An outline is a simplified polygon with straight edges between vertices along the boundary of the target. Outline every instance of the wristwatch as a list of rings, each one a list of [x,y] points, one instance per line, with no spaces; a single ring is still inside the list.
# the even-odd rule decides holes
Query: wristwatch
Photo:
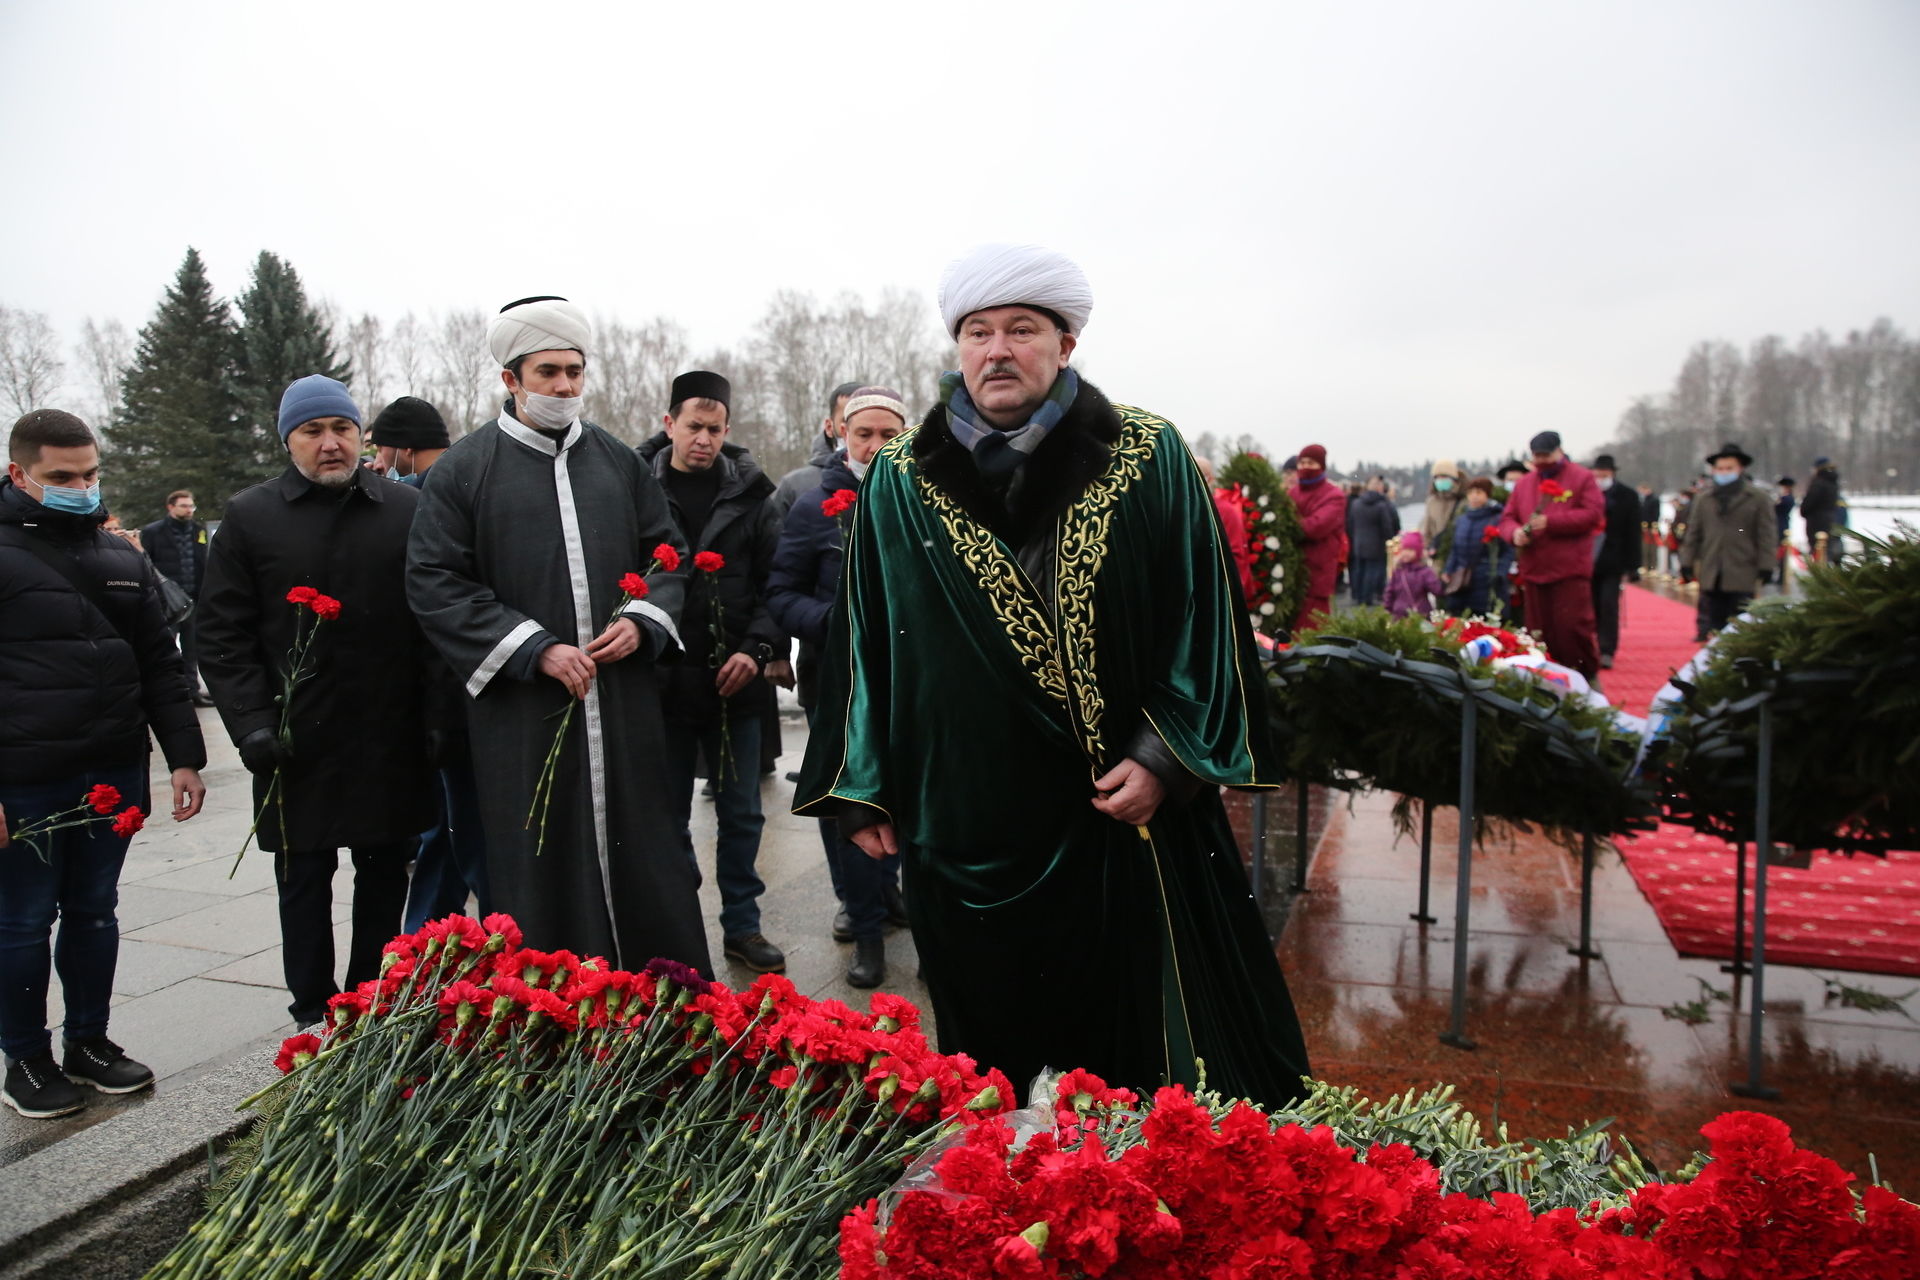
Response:
[[[756,663],[763,670],[774,659],[775,655],[772,645],[762,641],[754,644],[750,649],[744,650]]]

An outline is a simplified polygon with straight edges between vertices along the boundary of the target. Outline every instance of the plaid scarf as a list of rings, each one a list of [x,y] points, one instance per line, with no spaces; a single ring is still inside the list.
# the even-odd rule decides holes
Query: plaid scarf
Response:
[[[1080,385],[1077,375],[1071,368],[1061,371],[1047,397],[1024,426],[1006,431],[982,425],[959,372],[947,372],[940,378],[940,400],[947,412],[949,427],[956,440],[968,450],[983,478],[1003,479],[1011,475],[1033,454],[1073,403]]]

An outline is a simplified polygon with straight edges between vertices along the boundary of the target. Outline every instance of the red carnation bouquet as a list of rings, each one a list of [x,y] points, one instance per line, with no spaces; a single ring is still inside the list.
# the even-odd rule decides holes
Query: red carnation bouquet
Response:
[[[1443,636],[1462,645],[1484,637],[1494,640],[1494,646],[1487,659],[1533,655],[1544,655],[1544,648],[1531,632],[1506,629],[1494,617],[1450,616],[1439,621],[1438,629]]]
[[[578,700],[569,696],[563,708],[555,713],[561,721],[537,779],[532,801],[523,829],[530,828],[537,816],[540,824],[534,852],[536,857],[542,853],[558,764]],[[644,599],[650,591],[644,575],[628,572],[619,579],[620,598],[613,612],[601,630],[611,627],[620,617],[630,602]],[[676,571],[680,563],[679,553],[671,544],[661,543],[654,549],[647,573]]]
[[[285,600],[295,611],[295,641],[289,652],[281,690],[275,700],[281,710],[275,734],[284,754],[289,757],[293,754],[292,709],[297,688],[313,676],[312,646],[322,623],[339,619],[343,606],[339,600],[304,584],[286,592]],[[275,807],[279,821],[282,849],[286,849],[287,833],[285,820],[283,764],[276,764],[273,775],[229,874],[233,878],[270,805]]]
[[[842,488],[837,490],[822,501],[822,514],[838,522],[839,517],[851,509],[857,500],[857,495],[854,490]]]
[[[1551,479],[1543,479],[1540,484],[1539,489],[1541,496],[1552,502],[1561,503],[1569,501],[1571,497],[1571,491],[1557,480]]]
[[[1887,1277],[1920,1275],[1920,1210],[1877,1185],[1856,1196],[1837,1164],[1793,1145],[1785,1123],[1756,1113],[1728,1113],[1705,1127],[1712,1161],[1688,1184],[1643,1184],[1613,1203],[1535,1210],[1524,1195],[1498,1190],[1484,1197],[1446,1190],[1440,1169],[1401,1141],[1352,1146],[1325,1124],[1281,1123],[1247,1103],[1205,1107],[1182,1087],[1161,1088],[1148,1110],[1130,1093],[1080,1071],[1059,1080],[1051,1106],[986,1120],[949,1141],[927,1171],[843,1220],[841,1280],[970,1280],[974,1278],[1183,1280],[1537,1277],[1541,1280],[1801,1280],[1808,1277]]]
[[[828,1276],[833,1266],[835,1225],[850,1207],[878,1194],[942,1136],[1005,1111],[1013,1088],[1002,1074],[932,1050],[911,1002],[880,992],[865,1011],[803,994],[778,974],[735,992],[670,959],[627,972],[600,958],[526,947],[513,919],[440,919],[387,945],[379,977],[331,1000],[325,1033],[287,1039],[278,1062],[287,1075],[261,1094],[256,1157],[216,1192],[207,1214],[151,1275],[170,1278],[251,1275],[259,1258],[286,1259],[288,1272],[367,1276],[704,1275],[767,1276]]]
[[[9,839],[23,841],[33,848],[43,862],[51,860],[42,840],[54,832],[110,820],[113,833],[122,838],[130,837],[144,826],[145,814],[137,805],[120,809],[122,796],[118,788],[105,784],[95,784],[78,804],[11,832]]]

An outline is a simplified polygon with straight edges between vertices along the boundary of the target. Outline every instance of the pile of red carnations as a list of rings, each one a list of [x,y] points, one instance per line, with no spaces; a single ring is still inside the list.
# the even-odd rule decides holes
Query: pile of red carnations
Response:
[[[1354,1151],[1325,1127],[1280,1123],[1247,1104],[1209,1111],[1182,1088],[1162,1088],[1150,1108],[1080,1072],[1060,1081],[1057,1119],[1036,1124],[1030,1113],[992,1118],[957,1135],[921,1178],[850,1215],[841,1227],[842,1280],[1039,1280],[1044,1277],[1353,1280],[1776,1280],[1920,1277],[1920,1209],[1875,1185],[1856,1197],[1851,1177],[1831,1161],[1795,1147],[1781,1121],[1754,1113],[1728,1113],[1704,1128],[1712,1156],[1689,1182],[1641,1185],[1620,1203],[1534,1212],[1522,1195],[1501,1193],[1484,1198],[1446,1192],[1436,1166],[1398,1142]]]
[[[262,1118],[216,1185],[209,1209],[154,1276],[589,1276],[816,1276],[832,1274],[837,1224],[848,1209],[894,1183],[910,1160],[952,1129],[1005,1111],[1013,1099],[1005,1077],[930,1049],[911,1003],[881,993],[864,1014],[836,1001],[809,999],[777,975],[736,993],[668,960],[626,973],[599,959],[526,949],[511,918],[491,915],[483,922],[452,916],[388,944],[381,978],[332,1000],[327,1033],[288,1039],[279,1059],[286,1076],[252,1100]]]
[[[1543,653],[1542,647],[1528,633],[1509,630],[1493,622],[1480,618],[1448,616],[1440,620],[1437,625],[1440,632],[1449,639],[1465,644],[1482,637],[1491,637],[1498,645],[1491,657],[1513,657]]]

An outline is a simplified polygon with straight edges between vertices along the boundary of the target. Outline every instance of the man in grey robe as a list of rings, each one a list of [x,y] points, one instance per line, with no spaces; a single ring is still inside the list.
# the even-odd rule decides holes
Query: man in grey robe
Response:
[[[497,419],[453,443],[424,488],[409,547],[407,592],[423,627],[469,695],[473,760],[486,830],[488,874],[494,903],[519,921],[529,946],[601,955],[630,970],[660,956],[711,972],[694,870],[668,822],[655,665],[681,656],[677,624],[688,567],[649,574],[643,600],[624,597],[622,575],[647,572],[659,543],[687,552],[657,483],[630,448],[579,416],[592,333],[582,311],[564,299],[540,296],[507,305],[489,328],[489,346],[510,395]],[[570,698],[577,701],[558,754],[550,805],[530,820],[535,791]]]

